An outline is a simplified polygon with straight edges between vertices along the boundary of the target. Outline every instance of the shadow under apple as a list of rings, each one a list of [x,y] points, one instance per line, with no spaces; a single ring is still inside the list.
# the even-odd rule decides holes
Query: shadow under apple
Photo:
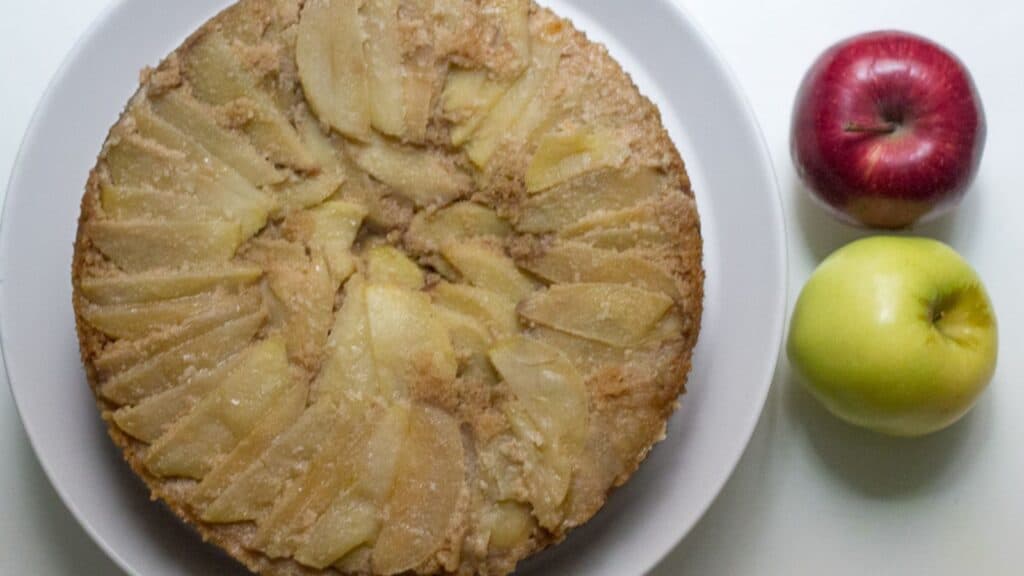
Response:
[[[828,213],[811,194],[810,190],[795,178],[790,191],[790,201],[794,203],[796,219],[794,226],[796,234],[813,257],[815,265],[839,248],[857,239],[875,235],[923,236],[939,240],[956,248],[958,244],[962,244],[978,220],[980,203],[985,195],[983,182],[976,183],[968,192],[961,205],[956,209],[934,220],[902,230],[884,230],[857,227],[840,221]]]
[[[803,387],[787,363],[782,369],[787,371],[784,385],[785,409],[798,424],[799,431],[826,468],[852,488],[869,497],[881,499],[894,499],[911,497],[932,487],[958,468],[966,468],[977,451],[969,449],[970,437],[985,434],[987,405],[991,400],[992,390],[984,393],[972,411],[947,429],[923,437],[909,438],[891,437],[851,425],[832,415]]]

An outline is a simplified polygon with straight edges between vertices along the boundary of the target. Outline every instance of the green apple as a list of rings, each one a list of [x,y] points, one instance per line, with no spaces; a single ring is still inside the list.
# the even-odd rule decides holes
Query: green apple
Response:
[[[964,416],[987,385],[994,372],[997,355],[997,325],[991,302],[976,272],[952,248],[932,239],[882,236],[858,240],[836,251],[821,264],[800,293],[791,322],[787,348],[791,363],[810,392],[832,413],[850,423],[892,435],[917,436],[943,429]]]

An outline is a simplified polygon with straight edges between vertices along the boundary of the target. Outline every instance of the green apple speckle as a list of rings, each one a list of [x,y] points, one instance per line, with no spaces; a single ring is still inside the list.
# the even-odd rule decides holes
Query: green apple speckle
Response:
[[[991,302],[977,273],[952,248],[932,239],[880,236],[856,241],[836,251],[819,266],[800,293],[791,322],[787,346],[788,357],[805,386],[835,415],[851,423],[892,435],[917,436],[943,429],[965,415],[993,376],[997,355],[997,325]]]

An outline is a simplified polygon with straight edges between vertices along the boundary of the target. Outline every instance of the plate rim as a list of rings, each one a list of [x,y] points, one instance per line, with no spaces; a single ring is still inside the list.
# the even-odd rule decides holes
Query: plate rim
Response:
[[[723,56],[701,23],[680,0],[648,0],[668,9],[681,25],[688,27],[719,70],[729,92],[736,97],[744,115],[743,122],[749,125],[757,138],[756,146],[760,177],[770,188],[772,219],[776,224],[772,240],[777,249],[775,266],[779,273],[776,300],[770,320],[772,340],[765,353],[771,356],[766,366],[770,368],[751,389],[757,393],[757,401],[751,403],[757,416],[748,420],[741,434],[742,446],[729,460],[728,473],[724,475],[687,527],[671,538],[644,562],[638,566],[638,574],[647,574],[655,568],[684,540],[717,500],[746,451],[764,411],[782,350],[786,320],[786,306],[789,289],[789,266],[788,226],[776,169],[763,129],[749,98],[733,68]],[[8,367],[6,313],[9,306],[6,287],[8,255],[13,249],[8,224],[11,214],[11,201],[22,177],[26,150],[30,149],[36,140],[42,113],[49,107],[74,60],[108,20],[127,5],[138,0],[112,0],[105,5],[74,42],[49,80],[32,113],[15,155],[7,183],[3,205],[0,211],[0,358],[17,415],[37,461],[61,502],[94,543],[126,574],[139,574],[97,531],[93,524],[56,480],[49,462],[41,457],[37,439],[26,422],[21,401]]]

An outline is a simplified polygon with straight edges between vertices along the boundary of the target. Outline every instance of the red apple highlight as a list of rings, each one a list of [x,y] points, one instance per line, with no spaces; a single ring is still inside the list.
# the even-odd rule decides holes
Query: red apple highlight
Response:
[[[977,173],[986,137],[985,117],[978,93],[970,74],[956,56],[930,40],[904,32],[882,31],[856,36],[840,42],[821,55],[803,79],[795,104],[791,135],[791,149],[797,171],[816,197],[837,217],[851,223],[880,228],[899,228],[936,217],[957,206]]]

